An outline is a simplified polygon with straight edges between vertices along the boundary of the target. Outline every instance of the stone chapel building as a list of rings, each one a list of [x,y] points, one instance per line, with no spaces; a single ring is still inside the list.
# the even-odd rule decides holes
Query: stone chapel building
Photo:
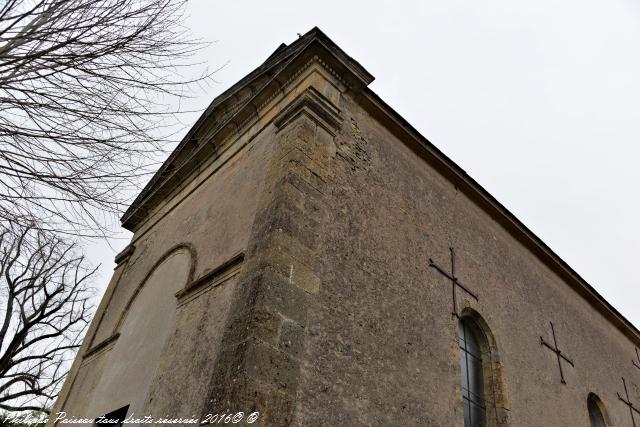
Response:
[[[117,256],[114,274],[52,413],[64,411],[67,417],[93,420],[106,414],[116,418],[147,416],[188,419],[213,420],[211,414],[260,412],[255,426],[640,426],[640,332],[500,203],[410,125],[368,87],[374,77],[315,27],[288,46],[283,44],[259,67],[215,99],[124,215],[121,224],[134,233],[131,244]]]

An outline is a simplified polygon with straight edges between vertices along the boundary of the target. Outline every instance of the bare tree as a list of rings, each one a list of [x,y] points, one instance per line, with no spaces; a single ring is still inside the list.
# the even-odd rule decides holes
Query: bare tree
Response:
[[[89,300],[92,293],[88,283],[96,270],[87,267],[83,257],[76,254],[75,246],[56,237],[51,233],[28,227],[11,225],[0,230],[0,409],[8,411],[43,410],[55,398],[86,329],[91,311]]]
[[[0,220],[29,222],[36,217],[49,229],[77,235],[102,235],[112,215],[119,212],[138,186],[140,177],[149,173],[158,160],[158,153],[175,133],[179,101],[192,83],[207,81],[212,74],[206,71],[194,76],[193,54],[204,46],[200,41],[192,39],[182,24],[186,0],[2,0],[0,7]]]

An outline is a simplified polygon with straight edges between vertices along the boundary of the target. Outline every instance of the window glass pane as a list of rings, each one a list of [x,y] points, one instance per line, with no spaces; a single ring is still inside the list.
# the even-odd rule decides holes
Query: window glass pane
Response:
[[[474,331],[467,326],[465,326],[465,339],[468,352],[478,357],[481,357],[481,349]]]
[[[476,358],[472,357],[468,357],[468,363],[469,383],[468,387],[473,396],[473,400],[478,402],[478,403],[482,404],[483,393],[482,362]]]
[[[464,427],[485,427],[485,413],[483,371],[481,350],[477,336],[474,330],[465,320],[460,320],[459,325],[460,361],[461,369],[461,382],[463,394],[464,414]]]
[[[475,427],[484,427],[485,423],[484,408],[481,407],[474,404],[471,404],[471,422],[470,426]]]
[[[470,411],[470,406],[468,400],[464,399],[463,398],[464,404],[464,425],[465,427],[473,425],[471,424]]]
[[[607,427],[605,422],[604,417],[597,403],[594,398],[590,397],[588,400],[588,406],[589,418],[591,427]]]
[[[466,353],[462,348],[460,352],[461,354],[461,366],[462,386],[463,390],[468,390],[469,388],[468,380],[467,363],[467,355]]]

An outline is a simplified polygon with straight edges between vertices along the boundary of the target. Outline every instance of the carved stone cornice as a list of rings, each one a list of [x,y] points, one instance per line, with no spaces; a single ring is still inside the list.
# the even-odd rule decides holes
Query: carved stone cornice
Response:
[[[335,106],[325,97],[312,87],[309,87],[303,92],[281,112],[274,120],[274,125],[280,130],[301,116],[306,116],[334,136],[341,124],[342,120],[339,109]]]
[[[120,335],[119,333],[114,333],[114,334],[89,349],[84,353],[83,358],[86,359],[93,355],[98,353],[102,350],[108,347],[112,344],[116,342]]]
[[[115,256],[115,260],[116,265],[115,269],[117,269],[120,265],[124,263],[130,258],[133,253],[135,249],[135,247],[133,244],[129,244],[119,253]]]
[[[178,146],[127,210],[121,219],[124,228],[135,231],[161,201],[168,197],[190,177],[195,169],[218,154],[217,148],[224,146],[249,126],[259,120],[261,115],[271,102],[284,93],[289,84],[301,75],[304,71],[317,64],[348,90],[356,92],[361,90],[373,81],[373,76],[356,61],[350,57],[318,29],[314,28],[289,46],[281,47],[263,64],[231,88],[215,99]],[[333,112],[329,111],[330,115],[316,116],[331,128],[335,122],[332,118]],[[318,114],[318,110],[311,107],[309,102],[314,99],[306,99],[306,112],[310,114]]]
[[[211,271],[205,273],[198,278],[187,283],[184,288],[175,293],[175,297],[179,300],[179,305],[183,304],[186,297],[194,294],[209,286],[215,287],[237,273],[244,260],[244,252],[239,252],[223,263]]]

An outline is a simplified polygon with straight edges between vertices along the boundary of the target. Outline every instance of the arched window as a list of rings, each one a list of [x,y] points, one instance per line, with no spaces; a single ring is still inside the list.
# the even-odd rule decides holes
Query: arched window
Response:
[[[591,427],[607,427],[607,422],[604,407],[602,403],[598,397],[594,394],[590,393],[587,400],[587,406],[589,417]]]
[[[483,362],[483,353],[481,344],[477,329],[470,319],[462,318],[459,322],[459,340],[461,364],[462,385],[464,412],[464,427],[486,427],[486,406],[484,385]]]

